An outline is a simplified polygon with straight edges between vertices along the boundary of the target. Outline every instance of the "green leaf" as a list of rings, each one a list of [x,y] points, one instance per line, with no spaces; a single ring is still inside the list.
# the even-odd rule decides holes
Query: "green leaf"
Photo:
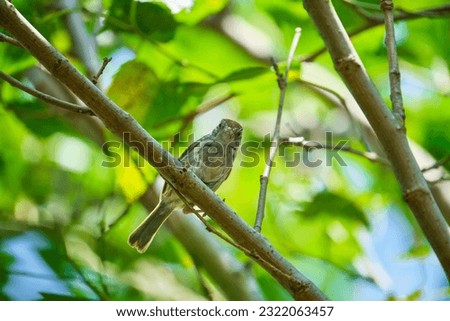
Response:
[[[177,24],[171,12],[163,3],[155,2],[141,2],[129,0],[116,0],[111,3],[105,23],[105,27],[114,30],[143,34],[153,40],[163,42],[170,41],[174,36]]]
[[[152,107],[152,113],[147,116],[149,116],[144,122],[144,127],[149,128],[154,125],[168,119],[171,119],[180,115],[184,112],[188,112],[195,109],[199,104],[210,86],[209,84],[197,83],[192,82],[188,83],[183,83],[177,80],[161,83],[159,90],[154,100]]]
[[[140,31],[146,35],[151,37],[151,39],[162,42],[170,41],[174,36],[177,23],[170,11],[167,7],[160,3],[149,3],[137,2],[135,21],[136,25]]]
[[[148,65],[138,61],[134,60],[124,64],[119,71],[114,77],[113,81],[108,91],[108,96],[122,108],[132,114],[138,121],[142,121],[145,117],[159,89],[159,81],[155,73]]]
[[[327,191],[316,194],[311,202],[307,204],[306,208],[302,213],[304,217],[309,218],[307,217],[315,218],[321,215],[325,215],[330,216],[336,218],[342,218],[360,222],[367,227],[369,226],[369,222],[363,211],[362,211],[350,200],[342,196]]]
[[[105,22],[105,28],[107,28],[118,31],[132,31],[133,27],[130,20],[130,12],[131,8],[132,0],[113,0],[109,8]]]
[[[108,96],[118,104],[122,108],[129,112],[146,128],[151,128],[153,125],[178,116],[183,112],[189,112],[199,105],[203,97],[211,85],[194,82],[181,82],[179,79],[163,82],[158,78],[153,70],[146,64],[135,60],[124,64],[115,76],[112,84],[108,90]]]
[[[255,78],[269,72],[270,70],[266,67],[247,67],[249,68],[244,68],[233,72],[226,76],[217,82],[231,82],[250,79]]]

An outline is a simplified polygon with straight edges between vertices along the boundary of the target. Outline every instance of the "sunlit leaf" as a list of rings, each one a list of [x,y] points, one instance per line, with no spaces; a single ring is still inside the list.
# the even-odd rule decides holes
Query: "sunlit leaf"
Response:
[[[137,200],[146,190],[148,186],[141,173],[134,163],[130,162],[129,165],[122,164],[123,166],[117,168],[118,174],[118,183],[120,187],[128,202],[133,202]]]
[[[130,112],[137,120],[142,121],[145,117],[151,107],[159,89],[159,81],[156,75],[148,65],[138,61],[130,61],[121,66],[120,70],[115,76],[113,82],[108,90],[109,97],[117,103],[122,108]]]

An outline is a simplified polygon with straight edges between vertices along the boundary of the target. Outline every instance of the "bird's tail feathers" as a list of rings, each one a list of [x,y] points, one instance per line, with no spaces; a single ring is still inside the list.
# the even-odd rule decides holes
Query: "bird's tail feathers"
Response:
[[[138,252],[142,253],[146,251],[153,239],[157,232],[172,212],[173,208],[164,203],[160,203],[148,216],[130,235],[128,241],[129,245],[135,248]]]

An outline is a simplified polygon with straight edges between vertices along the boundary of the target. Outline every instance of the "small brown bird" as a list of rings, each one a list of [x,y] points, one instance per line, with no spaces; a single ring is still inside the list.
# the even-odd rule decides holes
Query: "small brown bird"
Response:
[[[241,141],[243,128],[238,122],[228,119],[222,119],[219,125],[209,134],[192,143],[181,156],[180,160],[186,168],[190,168],[211,190],[216,191],[219,187],[228,177],[230,173]],[[129,237],[128,242],[130,246],[134,247],[141,253],[145,252],[159,229],[174,210],[183,208],[185,205],[171,186],[165,183],[160,198],[158,205],[136,229]]]

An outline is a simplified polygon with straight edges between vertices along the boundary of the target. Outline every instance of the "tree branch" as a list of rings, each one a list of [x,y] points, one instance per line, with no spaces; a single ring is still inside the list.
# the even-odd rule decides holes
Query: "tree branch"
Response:
[[[95,41],[94,37],[87,32],[82,16],[80,12],[81,7],[77,0],[58,0],[57,5],[60,9],[68,12],[64,16],[65,24],[69,33],[75,44],[80,43],[84,46],[73,46],[73,50],[82,62],[86,69],[89,76],[92,77],[97,73],[100,67],[98,59]]]
[[[393,9],[394,5],[392,0],[380,0],[380,6],[384,13],[385,27],[386,32],[385,35],[385,42],[388,53],[389,73],[392,108],[394,116],[396,117],[398,127],[404,130],[405,112],[403,105],[401,86],[401,76],[398,64],[398,59],[397,55],[395,34]]]
[[[3,34],[4,33],[0,33],[0,42],[4,42],[18,47],[22,47],[20,43],[15,39]]]
[[[12,77],[0,71],[0,78],[9,83],[10,85],[20,89],[25,92],[37,98],[42,101],[67,110],[77,113],[90,115],[95,116],[94,112],[87,107],[72,103],[61,100],[37,90],[31,88],[24,85],[19,81]]]
[[[330,1],[326,0],[304,0],[303,4],[317,27],[330,53],[336,69],[342,78],[369,121],[385,151],[388,158],[393,166],[394,172],[401,186],[404,198],[413,213],[436,254],[448,278],[450,279],[450,234],[446,223],[437,205],[410,149],[405,133],[397,128],[395,118],[384,103],[382,98],[372,81],[369,77]]]
[[[12,35],[56,77],[74,93],[89,107],[93,110],[98,117],[112,133],[124,138],[127,144],[136,148],[139,153],[153,166],[158,170],[162,177],[174,186],[191,201],[196,204],[221,226],[226,233],[237,243],[249,250],[260,264],[296,299],[303,300],[323,300],[327,297],[308,279],[274,249],[266,239],[247,224],[198,178],[169,153],[151,136],[144,129],[131,115],[121,109],[109,99],[90,81],[85,77],[60,53],[19,13],[11,3],[5,0],[0,0],[0,24]],[[272,270],[263,265],[266,261],[277,269]],[[259,256],[263,261],[257,260]]]
[[[274,132],[270,146],[269,153],[265,168],[262,175],[260,177],[260,190],[254,227],[257,232],[261,232],[262,223],[264,216],[268,182],[274,159],[279,146],[280,132],[280,127],[283,110],[289,70],[293,59],[294,53],[297,47],[301,34],[301,29],[297,27],[292,41],[288,58],[284,77],[280,72],[275,61],[273,61],[273,65],[277,78],[278,86],[280,91],[278,109]]]
[[[96,86],[98,82],[106,67],[112,60],[113,59],[109,57],[105,57],[104,59],[103,57],[103,61],[102,65],[97,73],[92,77],[92,81]]]
[[[450,15],[450,5],[444,5],[438,7],[416,12],[409,12],[405,10],[401,9],[396,9],[399,13],[395,15],[394,19],[398,21],[405,20],[409,20],[426,17],[431,18],[444,17]],[[382,16],[372,16],[369,18],[367,18],[367,22],[361,26],[353,30],[348,32],[348,36],[351,37],[355,36],[365,31],[375,27],[383,24],[384,20]],[[312,53],[302,59],[302,61],[310,62],[314,60],[319,56],[325,52],[326,52],[327,48],[325,46]],[[344,2],[349,3],[348,0]],[[353,3],[352,6],[356,6]]]

